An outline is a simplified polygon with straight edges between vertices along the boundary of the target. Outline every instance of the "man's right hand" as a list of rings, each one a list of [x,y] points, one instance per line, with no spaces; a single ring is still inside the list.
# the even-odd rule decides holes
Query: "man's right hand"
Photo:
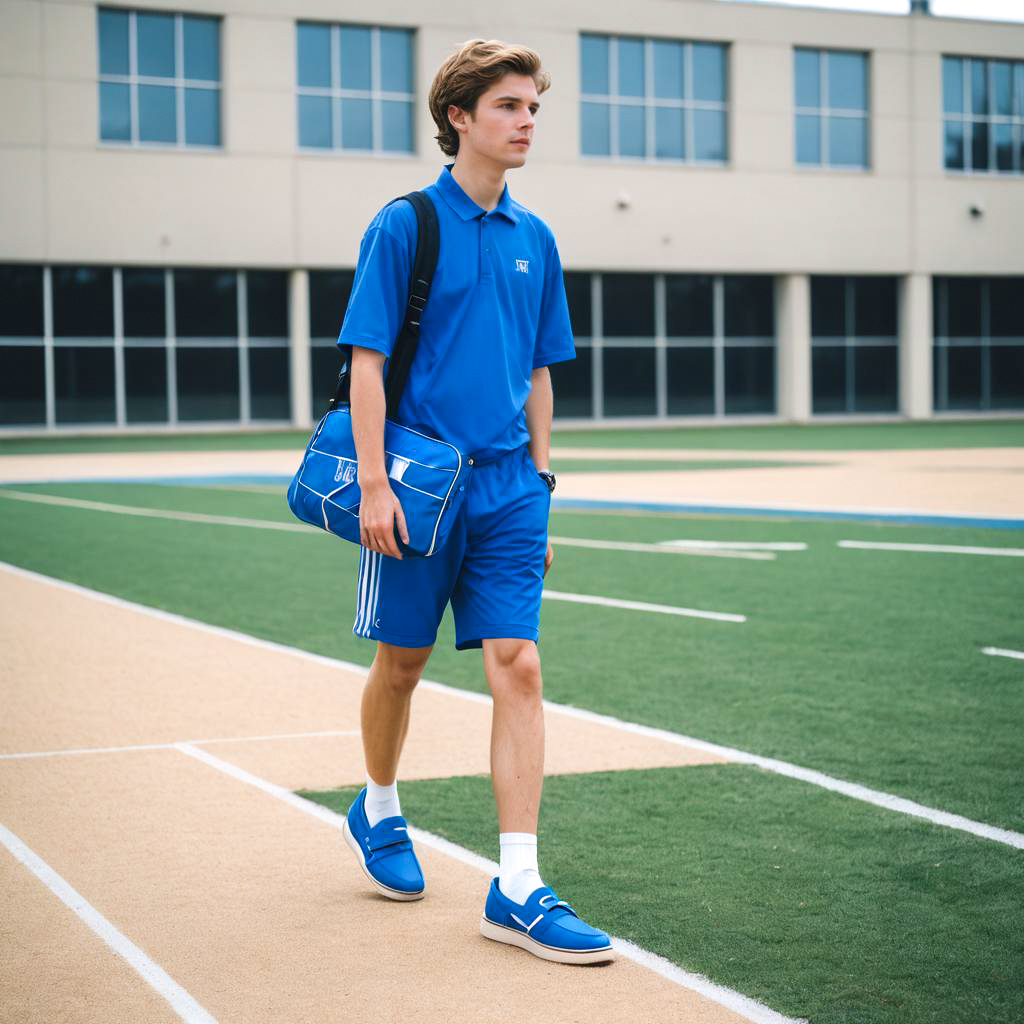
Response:
[[[400,559],[404,558],[394,536],[395,525],[404,543],[410,542],[402,505],[385,477],[381,482],[364,486],[360,484],[361,493],[360,514],[360,533],[361,543],[366,549]]]

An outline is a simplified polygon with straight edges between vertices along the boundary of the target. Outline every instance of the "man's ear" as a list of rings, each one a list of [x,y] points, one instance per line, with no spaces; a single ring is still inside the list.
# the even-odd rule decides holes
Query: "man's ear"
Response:
[[[467,118],[472,118],[472,114],[453,104],[448,107],[447,114],[449,121],[457,131],[466,131],[465,123]]]

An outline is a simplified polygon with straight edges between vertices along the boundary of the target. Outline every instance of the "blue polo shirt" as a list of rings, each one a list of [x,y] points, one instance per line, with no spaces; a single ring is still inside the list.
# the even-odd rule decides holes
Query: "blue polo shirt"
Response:
[[[424,188],[437,210],[440,233],[439,257],[421,327],[418,347],[396,418],[405,425],[443,439],[483,461],[530,441],[524,412],[534,368],[576,358],[559,256],[552,231],[538,216],[510,198],[507,183],[495,209],[487,213],[468,196],[451,174],[452,163],[446,165],[435,183]],[[337,345],[362,346],[390,355],[405,314],[417,235],[416,213],[408,201],[390,203],[376,214],[362,238],[351,294]]]

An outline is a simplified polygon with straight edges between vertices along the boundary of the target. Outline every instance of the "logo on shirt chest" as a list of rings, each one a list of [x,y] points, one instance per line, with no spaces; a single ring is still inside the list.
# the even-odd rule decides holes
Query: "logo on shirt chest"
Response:
[[[516,271],[524,273],[528,273],[528,260],[522,259],[515,259],[516,267]]]

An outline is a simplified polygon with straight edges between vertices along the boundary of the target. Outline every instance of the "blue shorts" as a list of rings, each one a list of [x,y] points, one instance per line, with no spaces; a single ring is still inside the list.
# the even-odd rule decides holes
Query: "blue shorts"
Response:
[[[396,558],[361,548],[354,634],[401,647],[433,646],[447,603],[452,603],[458,650],[482,647],[484,638],[523,638],[537,642],[551,495],[525,444],[486,463],[473,465],[464,501],[445,546],[429,558]]]

